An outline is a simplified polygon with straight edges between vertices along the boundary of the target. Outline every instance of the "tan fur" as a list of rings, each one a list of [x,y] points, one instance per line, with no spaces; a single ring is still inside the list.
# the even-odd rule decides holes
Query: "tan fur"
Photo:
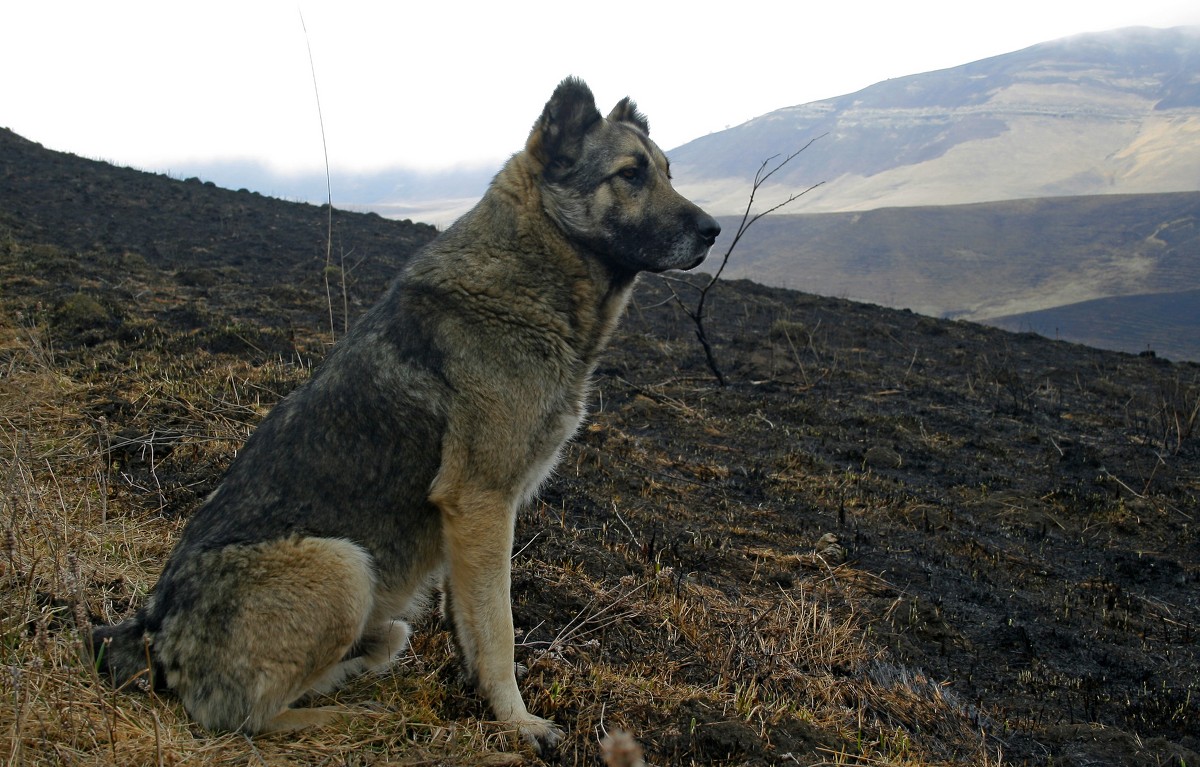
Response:
[[[229,614],[229,622],[186,631],[164,631],[156,641],[155,651],[177,660],[180,670],[166,669],[166,684],[178,690],[189,711],[199,720],[220,729],[244,729],[256,732],[276,729],[291,702],[317,688],[330,688],[342,674],[338,663],[363,632],[373,602],[374,576],[369,556],[362,548],[346,541],[315,538],[295,538],[243,547],[227,547],[205,555],[199,564],[212,579],[206,591],[221,603],[199,603],[196,614]],[[253,689],[246,689],[246,679],[253,679]],[[239,721],[229,719],[235,711]]]

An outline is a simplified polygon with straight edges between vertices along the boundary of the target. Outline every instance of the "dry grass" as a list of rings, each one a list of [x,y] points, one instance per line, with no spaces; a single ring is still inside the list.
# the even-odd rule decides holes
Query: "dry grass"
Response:
[[[59,360],[35,324],[10,315],[0,316],[0,523],[5,547],[0,559],[0,757],[5,765],[332,764],[508,764],[537,759],[486,717],[478,698],[454,681],[455,665],[445,632],[433,617],[419,627],[413,650],[391,674],[357,680],[336,696],[354,714],[336,725],[302,734],[251,739],[236,735],[210,736],[195,727],[172,697],[105,687],[81,658],[82,638],[92,620],[114,621],[145,598],[182,524],[190,488],[218,474],[260,416],[307,371],[281,363],[253,367],[234,359],[201,356],[157,362],[136,355],[89,364]],[[725,743],[761,742],[764,762],[885,765],[997,764],[979,734],[978,715],[921,674],[895,665],[871,642],[854,608],[855,597],[879,589],[877,578],[815,557],[755,552],[813,572],[802,586],[749,596],[726,593],[663,567],[646,568],[643,575],[589,575],[571,553],[607,545],[592,531],[574,529],[543,504],[530,512],[556,539],[554,558],[517,554],[518,573],[582,604],[567,620],[532,627],[518,639],[530,669],[525,685],[530,707],[565,724],[570,734],[558,757],[566,764],[596,764],[605,735],[627,730],[658,754],[679,754],[678,763],[710,763]],[[96,403],[119,401],[148,427],[113,435]],[[637,547],[607,544],[613,556],[636,556]],[[170,413],[171,433],[159,434],[151,424]]]

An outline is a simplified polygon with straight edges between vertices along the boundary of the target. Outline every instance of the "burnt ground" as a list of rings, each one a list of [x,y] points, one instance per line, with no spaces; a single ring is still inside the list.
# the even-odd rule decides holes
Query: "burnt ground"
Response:
[[[811,692],[777,652],[755,652],[750,639],[798,594],[814,595],[872,649],[871,661],[822,665],[823,678],[840,691],[869,682],[911,692],[909,704],[848,694],[832,707],[873,723],[877,747],[902,763],[971,763],[980,743],[1010,764],[1200,764],[1200,366],[1111,352],[743,282],[720,283],[712,290],[707,328],[729,385],[717,386],[671,289],[692,303],[698,275],[646,278],[597,375],[592,417],[537,502],[519,521],[514,593],[534,708],[582,731],[600,715],[634,730],[652,763],[810,764],[822,754],[854,752],[852,728],[819,714]],[[153,361],[174,376],[233,359],[266,372],[285,362],[295,374],[255,379],[260,406],[239,416],[251,424],[323,355],[329,332],[320,251],[293,258],[286,269],[235,245],[238,261],[194,252],[185,265],[161,255],[181,251],[179,232],[200,230],[192,204],[169,205],[133,228],[137,237],[74,242],[55,235],[92,208],[27,198],[21,204],[39,211],[36,228],[9,206],[0,211],[0,297],[5,325],[49,327],[58,359],[91,388],[82,409],[135,447],[159,442],[159,464],[133,449],[123,459],[128,486],[111,491],[148,513],[181,518],[218,482],[231,454],[185,460],[187,424],[196,414],[177,399],[132,394],[123,380]],[[636,696],[602,701],[556,689],[556,677],[582,685],[605,669],[642,669],[642,663],[694,697]],[[368,216],[339,218],[344,249],[354,252],[359,237],[396,262],[432,232]],[[631,592],[598,615],[596,597],[648,579],[655,585],[654,610],[688,594],[712,609],[701,617],[655,614]],[[235,212],[208,223],[245,241],[260,236],[261,218],[236,213],[277,202],[208,189]],[[353,316],[383,289],[385,265],[360,269],[345,302]],[[703,691],[724,688],[733,677],[749,705],[719,707]],[[446,718],[484,714],[465,692],[445,702]],[[576,643],[545,643],[567,633],[581,615],[589,626]],[[285,215],[324,222],[320,209],[293,205]],[[417,651],[445,638],[423,625]]]
[[[719,287],[713,321],[720,360],[734,383],[723,390],[712,386],[686,322],[670,309],[632,313],[625,342],[616,344],[599,390],[607,397],[599,422],[619,424],[668,460],[687,520],[640,518],[650,538],[656,530],[674,567],[704,577],[725,573],[724,589],[744,584],[752,550],[801,551],[830,531],[847,547],[850,565],[880,578],[879,593],[859,595],[870,628],[903,664],[944,682],[962,700],[984,712],[1010,759],[1037,761],[1087,751],[1092,733],[1083,723],[1102,723],[1113,740],[1118,732],[1200,748],[1196,693],[1200,559],[1195,527],[1200,495],[1200,443],[1194,430],[1200,367],[1111,353],[899,312],[739,283]],[[695,528],[720,531],[728,555],[714,563],[679,539]],[[795,573],[757,563],[753,580],[793,587]],[[1134,756],[1096,746],[1095,763],[1134,763]],[[659,304],[663,294],[648,283],[638,304]],[[603,441],[587,434],[583,449],[604,450]],[[801,478],[826,477],[813,492]],[[665,404],[686,402],[691,418]],[[718,479],[696,469],[722,466]]]

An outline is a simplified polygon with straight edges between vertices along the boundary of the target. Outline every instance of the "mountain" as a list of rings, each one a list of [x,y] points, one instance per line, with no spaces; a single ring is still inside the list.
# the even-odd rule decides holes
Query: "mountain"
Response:
[[[1150,348],[1179,359],[1200,359],[1200,327],[1182,297],[1200,284],[1200,27],[1160,30],[1137,28],[1067,38],[949,69],[885,81],[849,95],[774,111],[734,128],[699,139],[670,152],[682,192],[720,214],[740,214],[746,204],[751,178],[764,159],[811,144],[756,192],[758,210],[824,181],[779,214],[761,220],[739,245],[728,274],[771,284],[911,309],[926,314],[986,321],[1128,352]]]
[[[1051,338],[1060,338],[1099,347],[1139,353],[1149,351],[1171,359],[1200,361],[1200,288],[1180,291],[1120,296],[1081,302],[1033,312],[989,318],[987,324],[1019,332],[1029,331]]]
[[[795,205],[804,212],[853,211],[893,206],[938,205],[1051,196],[1192,191],[1200,184],[1200,26],[1161,30],[1137,28],[1067,38],[948,69],[889,80],[848,95],[776,110],[730,129],[699,138],[669,153],[683,192],[720,214],[732,214],[744,207],[750,180],[764,158],[791,153],[812,139],[821,138],[762,188],[760,199],[780,198],[820,181],[827,182]]]
[[[773,215],[760,219],[738,244],[726,270],[729,276],[916,311],[924,314],[995,323],[1013,330],[1044,332],[1052,337],[1132,352],[1153,349],[1172,358],[1200,360],[1200,320],[1185,302],[1167,297],[1200,289],[1200,192],[1046,198],[965,205],[882,209],[851,213]],[[1136,312],[1113,312],[1097,324],[1086,321],[1103,316],[1077,310],[1064,315],[1044,313],[1059,307],[1120,296],[1140,296]],[[727,232],[737,227],[737,218],[721,218]]]

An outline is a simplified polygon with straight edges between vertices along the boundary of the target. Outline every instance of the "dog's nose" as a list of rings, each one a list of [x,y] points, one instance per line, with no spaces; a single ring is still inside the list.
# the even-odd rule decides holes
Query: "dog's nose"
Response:
[[[721,231],[721,227],[716,219],[706,214],[705,213],[699,222],[699,234],[707,243],[710,247],[714,242]]]

